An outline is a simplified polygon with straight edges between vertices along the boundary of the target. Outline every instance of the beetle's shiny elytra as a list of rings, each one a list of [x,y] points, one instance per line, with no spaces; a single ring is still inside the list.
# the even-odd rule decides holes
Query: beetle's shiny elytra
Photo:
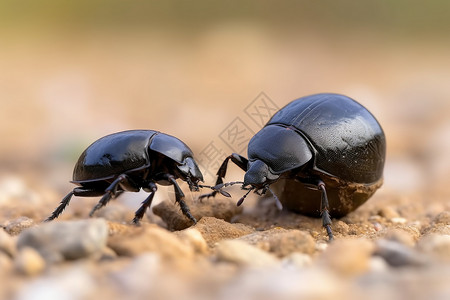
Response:
[[[327,229],[328,237],[332,239],[330,212],[335,217],[341,217],[354,210],[366,201],[381,186],[385,160],[386,142],[384,132],[375,117],[364,107],[349,97],[337,94],[317,94],[298,99],[291,102],[274,114],[267,124],[250,141],[248,147],[248,159],[238,154],[233,154],[227,157],[217,172],[216,191],[229,184],[223,184],[223,178],[226,174],[227,164],[230,159],[246,172],[243,183],[243,188],[263,195],[272,184],[275,192],[283,205],[292,210],[312,216],[322,216],[323,226]],[[212,192],[201,197],[215,196],[216,192]],[[238,203],[242,203],[244,196]]]
[[[191,190],[199,190],[199,181],[203,181],[203,177],[193,157],[192,152],[187,145],[177,138],[157,131],[149,130],[129,130],[108,135],[92,143],[81,155],[74,169],[72,182],[79,185],[64,198],[56,209],[45,221],[49,221],[58,217],[69,203],[73,195],[90,197],[95,196],[103,196],[99,202],[92,210],[90,214],[92,216],[96,210],[106,205],[110,199],[115,197],[124,191],[138,192],[141,188],[151,193],[136,212],[133,222],[137,224],[143,217],[147,208],[151,205],[152,200],[157,188],[156,184],[167,185],[173,185],[175,190],[175,197],[184,215],[196,222],[184,200],[184,194],[176,182],[178,178],[187,182]]]

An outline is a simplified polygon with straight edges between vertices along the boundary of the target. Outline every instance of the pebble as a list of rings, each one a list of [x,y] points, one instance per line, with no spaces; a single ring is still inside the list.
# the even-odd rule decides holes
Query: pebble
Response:
[[[93,296],[96,286],[93,276],[88,269],[80,265],[74,265],[67,270],[63,270],[49,276],[42,276],[37,278],[30,282],[18,291],[15,300],[32,300],[53,299],[66,300],[89,299],[96,299],[98,298]]]
[[[102,218],[109,221],[120,222],[124,222],[126,223],[131,221],[134,217],[134,212],[125,206],[118,203],[112,203],[115,205],[111,205],[104,207],[97,212],[95,216],[98,218]]]
[[[380,216],[385,218],[389,220],[390,219],[392,219],[400,217],[397,211],[397,210],[390,206],[385,206],[379,210],[379,214]]]
[[[395,217],[393,218],[388,219],[393,223],[396,224],[405,224],[407,221],[407,219],[402,217]]]
[[[154,290],[158,285],[157,281],[150,279],[154,278],[157,279],[158,275],[161,271],[161,257],[155,253],[144,253],[134,258],[131,262],[124,267],[112,273],[111,277],[115,287],[121,294],[129,296],[131,295],[135,296],[140,295],[142,300],[150,296],[145,294],[150,290]]]
[[[319,256],[319,264],[328,268],[330,268],[340,275],[348,276],[352,276],[366,272],[369,268],[370,259],[374,249],[373,243],[364,239],[340,239],[332,242],[326,250]]]
[[[107,247],[104,247],[100,257],[100,260],[105,261],[112,261],[118,258],[118,256],[116,252],[110,248],[106,246]]]
[[[381,222],[382,220],[381,216],[379,215],[372,215],[367,219],[371,222]]]
[[[231,224],[223,220],[212,217],[202,217],[198,222],[193,228],[197,229],[200,232],[210,248],[213,248],[217,242],[222,240],[229,239],[234,239],[251,233],[255,231],[255,229],[249,226],[239,223],[235,223]]]
[[[2,252],[0,252],[0,269],[1,273],[5,274],[13,268],[13,263],[10,257],[6,254]]]
[[[107,221],[108,226],[109,236],[120,235],[126,235],[135,232],[136,228],[140,228],[134,225],[132,226],[128,224],[125,224],[114,222]]]
[[[283,258],[281,262],[281,266],[285,268],[296,268],[300,269],[311,266],[313,262],[311,256],[306,254],[297,252],[294,252]]]
[[[317,241],[317,242],[315,246],[315,250],[319,252],[323,252],[327,249],[329,245],[328,242],[322,241],[324,240],[321,240]]]
[[[376,246],[374,254],[381,257],[390,265],[394,267],[411,266],[422,266],[428,263],[429,260],[418,252],[411,248],[400,243],[399,242],[385,239],[381,239],[376,242]]]
[[[424,229],[423,232],[424,235],[432,234],[449,235],[450,235],[450,225],[444,225],[436,224],[432,224],[432,225]]]
[[[10,256],[10,257],[14,257],[14,256],[16,252],[16,248],[15,239],[4,230],[0,228],[0,252],[2,252]]]
[[[398,242],[404,245],[409,247],[413,247],[415,244],[415,240],[416,240],[415,236],[413,236],[411,232],[408,232],[408,229],[399,229],[397,228],[393,229],[388,229],[384,237],[384,238],[388,240]]]
[[[381,231],[383,229],[383,225],[378,222],[374,222],[373,225],[374,230],[377,232]]]
[[[349,227],[350,228],[348,224],[340,220],[336,220],[338,221],[333,221],[333,222],[332,226],[334,234],[339,233],[343,235],[347,235],[349,231]]]
[[[437,224],[441,224],[450,225],[450,211],[444,211],[440,213],[433,219],[433,223]]]
[[[15,265],[15,269],[20,273],[29,276],[34,276],[39,274],[45,269],[46,263],[43,257],[34,249],[30,247],[23,247],[19,252],[17,256],[14,261]]]
[[[172,231],[185,229],[193,225],[193,222],[183,215],[178,204],[173,203],[170,201],[161,201],[159,204],[152,206],[152,212],[163,220],[167,226],[168,229]],[[192,215],[197,218],[199,216]],[[188,204],[189,208],[192,206]],[[190,213],[192,214],[192,209]]]
[[[382,257],[378,256],[372,256],[369,261],[369,271],[373,272],[377,272],[379,273],[388,271],[389,267],[389,266],[385,260]]]
[[[106,221],[102,219],[88,219],[90,220],[68,221],[54,221],[30,228],[22,232],[18,237],[17,245],[19,250],[25,247],[31,247],[37,250],[47,262],[57,262],[66,259],[76,259],[100,255],[105,247],[108,234],[108,227]]]
[[[432,256],[440,261],[450,263],[450,235],[429,234],[423,237],[418,241],[417,245],[417,249],[422,252]]]
[[[219,300],[238,299],[253,300],[290,299],[357,299],[356,297],[351,298],[348,292],[349,288],[349,283],[333,274],[318,268],[308,268],[299,270],[290,268],[282,268],[276,269],[272,268],[262,269],[247,268],[243,270],[222,288],[219,297],[213,297]]]
[[[237,206],[234,202],[229,199],[221,197],[217,197],[212,201],[205,200],[201,202],[199,201],[191,201],[185,198],[185,200],[188,205],[193,216],[198,220],[203,217],[213,217],[230,222],[235,215],[240,214],[243,210],[243,206]],[[158,216],[167,224],[167,228],[172,231],[185,229],[193,225],[191,221],[182,214],[178,204],[174,203],[171,201],[163,201],[152,207],[153,213]]]
[[[140,255],[147,252],[156,252],[163,258],[173,260],[192,259],[194,255],[194,251],[192,247],[184,243],[173,233],[165,229],[152,224],[148,226],[138,227],[133,231],[125,235],[115,235],[110,237],[108,241],[108,246],[120,256],[127,256],[132,257]]]
[[[16,235],[20,234],[22,231],[35,225],[35,223],[32,219],[23,216],[13,220],[8,221],[5,225],[4,223],[4,230],[11,235],[15,236]]]
[[[239,239],[266,251],[270,252],[279,257],[284,257],[294,252],[298,252],[308,254],[313,254],[315,250],[315,242],[311,235],[307,232],[294,229],[289,230],[278,227],[264,231],[257,231],[239,238]]]
[[[203,254],[205,255],[209,253],[209,248],[207,243],[202,234],[197,229],[193,228],[189,228],[181,231],[175,232],[173,233],[180,238],[182,242],[183,242],[189,245],[198,254]]]
[[[37,205],[40,203],[41,199],[39,194],[29,188],[23,179],[13,176],[2,176],[0,180],[0,205],[15,205],[19,202],[21,202],[25,205]]]
[[[278,262],[277,258],[269,253],[245,242],[240,240],[224,240],[219,243],[216,247],[216,257],[218,261],[222,261],[229,262],[233,263],[239,266],[256,267],[264,267],[275,266]]]

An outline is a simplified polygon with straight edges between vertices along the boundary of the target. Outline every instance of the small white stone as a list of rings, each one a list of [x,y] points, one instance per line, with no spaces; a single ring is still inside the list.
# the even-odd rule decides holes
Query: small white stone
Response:
[[[393,217],[395,218],[391,218],[390,221],[395,224],[405,224],[407,221],[407,219],[402,217]]]
[[[282,259],[281,266],[287,268],[304,268],[312,265],[312,260],[311,256],[303,253],[298,252],[294,252]]]
[[[278,261],[276,257],[267,252],[240,240],[225,240],[217,244],[216,248],[217,254],[217,259],[220,261],[224,261],[233,263],[242,266],[265,267],[275,265]]]
[[[429,234],[420,239],[417,245],[418,250],[422,252],[430,255],[436,258],[441,261],[450,262],[450,235]]]
[[[388,270],[389,268],[389,266],[386,261],[382,258],[378,256],[374,256],[370,258],[369,263],[369,270],[375,272],[384,272]]]

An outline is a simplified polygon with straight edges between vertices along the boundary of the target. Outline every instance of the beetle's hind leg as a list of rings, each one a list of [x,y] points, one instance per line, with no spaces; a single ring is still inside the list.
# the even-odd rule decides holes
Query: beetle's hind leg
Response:
[[[73,195],[74,196],[83,196],[88,197],[99,196],[103,194],[103,193],[98,191],[98,190],[82,187],[79,187],[75,188],[62,199],[59,205],[52,213],[49,217],[44,220],[44,222],[48,222],[56,218],[62,213],[69,203]]]
[[[150,182],[148,185],[148,187],[151,191],[150,195],[143,201],[141,207],[136,211],[135,216],[132,222],[136,225],[139,225],[140,221],[143,217],[146,211],[151,204],[154,196],[157,190],[157,187],[155,183],[154,182]]]
[[[111,199],[112,198],[117,196],[123,192],[123,190],[119,190],[119,185],[122,186],[127,187],[127,189],[131,189],[131,187],[135,187],[135,186],[134,182],[130,179],[128,175],[124,174],[121,174],[106,188],[103,194],[103,196],[97,204],[91,211],[89,215],[91,217],[93,216],[96,211],[106,205]],[[136,188],[137,192],[140,189]]]

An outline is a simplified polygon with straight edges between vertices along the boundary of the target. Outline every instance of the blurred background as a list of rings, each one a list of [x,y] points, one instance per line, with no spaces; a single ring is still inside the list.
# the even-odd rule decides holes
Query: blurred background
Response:
[[[242,1],[236,2],[186,1],[55,1],[15,1],[1,0],[0,9],[0,194],[18,182],[10,179],[19,177],[23,184],[39,188],[46,187],[60,197],[71,189],[72,168],[81,152],[92,142],[103,135],[127,129],[154,129],[177,136],[191,147],[197,155],[212,141],[226,154],[232,152],[219,140],[219,135],[239,115],[245,123],[244,109],[262,93],[280,108],[292,100],[312,93],[333,92],[345,94],[365,105],[378,119],[386,132],[388,144],[388,157],[382,195],[415,195],[422,198],[444,199],[449,194],[446,186],[450,172],[450,86],[450,1],[387,0],[367,1]]]

